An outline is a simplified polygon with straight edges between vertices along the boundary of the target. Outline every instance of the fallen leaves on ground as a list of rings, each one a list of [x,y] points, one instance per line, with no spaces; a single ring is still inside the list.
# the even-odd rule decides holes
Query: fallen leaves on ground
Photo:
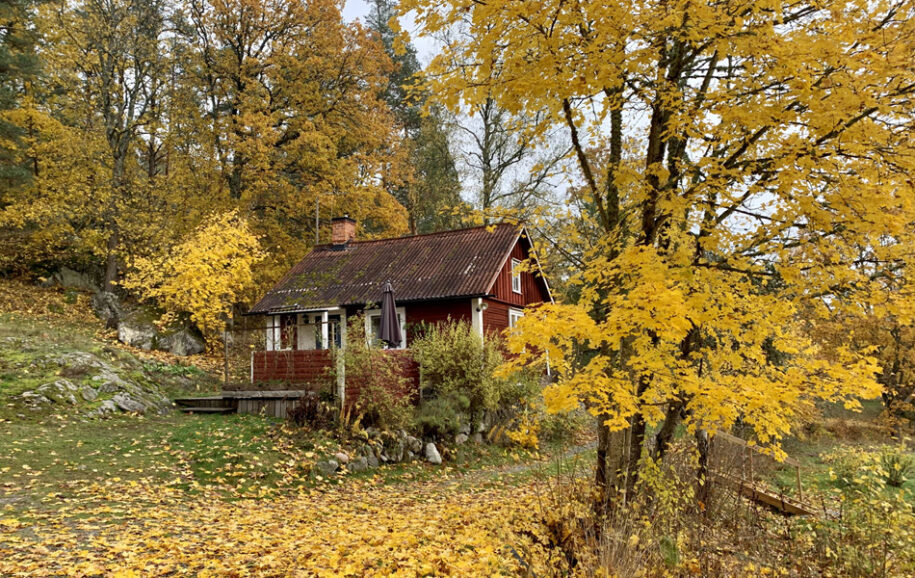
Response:
[[[432,575],[485,576],[514,575],[519,568],[510,546],[518,540],[514,532],[535,509],[537,498],[533,486],[456,489],[438,481],[413,484],[379,485],[356,481],[272,499],[228,501],[207,492],[191,497],[184,491],[137,481],[89,486],[76,498],[62,500],[58,511],[43,513],[26,522],[0,516],[0,576],[64,575],[69,576],[121,575],[276,576],[425,576]]]

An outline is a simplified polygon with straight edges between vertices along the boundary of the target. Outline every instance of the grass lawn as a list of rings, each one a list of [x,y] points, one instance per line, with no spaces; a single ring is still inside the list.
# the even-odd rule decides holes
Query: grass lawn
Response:
[[[440,479],[460,479],[482,471],[487,472],[484,482],[515,478],[521,480],[548,472],[550,454],[531,452],[488,445],[467,444],[445,451],[445,464],[435,467],[421,461],[388,465],[358,473],[350,473],[319,480],[312,473],[313,464],[341,450],[341,443],[327,433],[292,428],[281,420],[253,415],[188,415],[175,412],[161,417],[123,416],[107,420],[69,420],[53,415],[41,421],[0,421],[0,439],[9,440],[0,470],[0,515],[11,515],[26,520],[35,512],[50,512],[68,502],[108,499],[105,487],[167,487],[192,500],[201,493],[226,499],[268,498],[310,488],[354,482],[384,485]],[[553,448],[554,454],[562,453],[563,448]]]
[[[899,487],[887,486],[885,490],[887,494],[904,490],[911,501],[915,502],[915,451],[910,440],[896,440],[878,425],[883,406],[880,400],[864,400],[860,411],[848,410],[836,404],[822,407],[822,418],[797,435],[784,441],[783,448],[789,456],[800,463],[801,483],[806,500],[815,502],[832,497],[840,490],[848,486],[855,474],[855,470],[865,464],[880,464],[882,454],[888,452],[898,454],[905,460],[910,460],[914,467],[907,475],[907,480]],[[796,469],[791,465],[784,464],[774,467],[769,473],[768,479],[771,485],[791,497],[796,497]]]

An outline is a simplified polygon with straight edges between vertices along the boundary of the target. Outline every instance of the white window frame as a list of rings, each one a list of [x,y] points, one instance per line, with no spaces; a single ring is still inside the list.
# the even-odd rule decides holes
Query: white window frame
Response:
[[[266,332],[266,350],[271,351],[291,351],[298,347],[298,336],[296,339],[296,346],[292,347],[282,348],[282,333],[281,315],[296,315],[296,332],[297,336],[301,325],[301,315],[294,313],[284,313],[269,316],[270,320]]]
[[[508,326],[510,330],[515,328],[517,321],[524,317],[524,313],[521,309],[510,308],[508,311]]]
[[[279,340],[279,332],[278,327],[279,323],[278,316],[274,315],[268,315],[268,324],[266,328],[266,351],[275,351]]]
[[[521,273],[518,269],[521,265],[521,261],[512,257],[511,264],[511,273],[512,277],[511,280],[512,290],[514,293],[521,294],[522,292]]]
[[[397,347],[391,349],[406,349],[406,343],[407,339],[406,330],[406,322],[405,307],[396,307],[395,310],[397,315],[399,316],[402,341]],[[372,318],[376,316],[381,317],[381,309],[372,309],[364,312],[366,338],[371,342],[373,337],[372,330]]]

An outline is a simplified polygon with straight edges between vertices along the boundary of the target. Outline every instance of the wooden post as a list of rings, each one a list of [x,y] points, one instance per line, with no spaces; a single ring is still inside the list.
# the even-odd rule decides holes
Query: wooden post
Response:
[[[341,318],[339,330],[341,338],[341,347],[334,352],[336,359],[336,391],[340,406],[340,415],[343,415],[345,407],[345,352],[347,341],[347,325],[345,312],[341,312],[340,318]]]
[[[321,317],[321,331],[322,349],[331,349],[331,346],[328,342],[329,334],[328,325],[329,323],[327,310],[323,310]]]
[[[229,332],[227,327],[225,331],[223,336],[224,344],[224,390],[229,390],[229,347],[228,340]]]
[[[803,499],[802,486],[801,482],[800,467],[795,465],[796,469],[796,477],[798,497],[798,501],[802,501]]]
[[[751,484],[755,487],[754,475],[753,470],[753,452],[752,448],[748,446],[747,448],[748,462],[749,480]]]

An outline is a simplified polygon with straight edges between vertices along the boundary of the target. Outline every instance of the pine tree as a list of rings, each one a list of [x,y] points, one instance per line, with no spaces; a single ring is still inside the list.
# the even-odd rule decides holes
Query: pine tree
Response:
[[[17,108],[21,98],[31,80],[38,71],[38,61],[34,49],[36,38],[31,16],[32,0],[1,0],[0,5],[0,207],[5,206],[4,191],[19,186],[28,181],[31,173],[30,169],[12,150],[26,129],[13,122],[3,113]]]
[[[367,22],[393,63],[382,96],[395,115],[399,127],[408,142],[409,152],[409,165],[400,183],[391,184],[392,193],[407,210],[411,233],[431,232],[455,227],[458,221],[447,210],[460,204],[460,180],[451,151],[445,110],[434,106],[428,107],[427,115],[422,113],[428,96],[417,89],[422,77],[422,72],[415,48],[410,42],[402,42],[399,50],[397,34],[389,23],[398,15],[394,0],[375,0]]]

